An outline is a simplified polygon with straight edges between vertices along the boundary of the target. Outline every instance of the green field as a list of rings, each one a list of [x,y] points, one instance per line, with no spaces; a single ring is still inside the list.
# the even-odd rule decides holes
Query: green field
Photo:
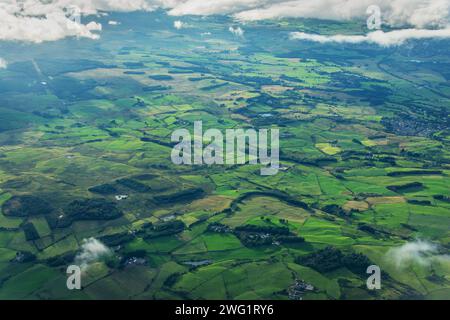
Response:
[[[346,31],[360,28],[351,22],[325,22],[312,19],[287,19],[247,23],[245,37],[237,38],[227,31],[230,18],[187,18],[190,27],[179,31],[161,22],[170,17],[159,11],[150,13],[115,13],[117,20],[124,19],[115,29],[106,28],[99,41],[70,39],[46,45],[9,43],[11,62],[0,74],[0,299],[450,299],[450,96],[448,40],[426,48],[427,54],[420,53],[420,42],[411,50],[376,48],[372,50],[287,40],[291,30]],[[171,160],[171,133],[177,129],[193,130],[194,121],[202,120],[204,129],[280,128],[281,170],[274,176],[261,176],[259,165],[175,165]],[[86,239],[95,238],[109,248],[109,256],[92,260],[82,275],[83,290],[66,290],[66,267],[75,263]],[[431,245],[423,258],[401,260],[401,267],[390,254],[394,248],[417,244],[419,240]],[[365,268],[373,263],[382,268],[382,290],[367,290]],[[313,286],[297,295],[291,292],[297,280]],[[324,255],[330,247],[338,258]],[[206,29],[214,35],[208,38],[201,34]]]

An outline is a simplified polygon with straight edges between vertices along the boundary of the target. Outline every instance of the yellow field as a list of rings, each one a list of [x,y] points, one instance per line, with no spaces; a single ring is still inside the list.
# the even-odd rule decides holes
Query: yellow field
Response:
[[[342,151],[341,150],[339,147],[333,146],[329,143],[318,143],[314,146],[322,152],[328,155],[334,155]]]

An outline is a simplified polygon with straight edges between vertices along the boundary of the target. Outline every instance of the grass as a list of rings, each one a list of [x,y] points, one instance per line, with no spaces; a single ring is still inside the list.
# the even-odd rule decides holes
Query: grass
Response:
[[[133,12],[133,25],[125,21],[106,37],[69,50],[63,42],[55,42],[51,50],[43,46],[39,52],[25,52],[13,44],[7,48],[18,60],[7,69],[0,71],[0,206],[12,196],[31,194],[51,202],[56,217],[63,214],[69,202],[87,198],[103,198],[114,202],[125,213],[122,218],[109,221],[82,220],[63,228],[53,228],[45,214],[21,218],[6,217],[0,211],[0,298],[63,299],[208,299],[287,299],[286,289],[299,277],[317,289],[304,295],[303,299],[399,299],[415,290],[428,299],[445,298],[450,294],[447,282],[430,281],[432,273],[448,278],[449,266],[442,262],[433,264],[433,270],[419,265],[399,270],[385,259],[387,250],[405,243],[406,239],[423,238],[445,246],[449,243],[450,205],[444,198],[436,199],[436,195],[449,196],[449,135],[443,123],[450,100],[426,88],[449,95],[449,86],[433,62],[436,58],[420,56],[422,63],[411,63],[417,53],[410,52],[406,60],[400,50],[386,59],[383,47],[366,57],[357,49],[341,50],[335,46],[287,41],[285,35],[294,30],[322,34],[353,34],[363,31],[358,23],[293,19],[250,23],[244,39],[233,38],[216,17],[200,20],[186,17],[194,27],[183,31],[183,42],[175,30],[160,32],[158,22],[166,18],[159,12],[151,12],[153,20]],[[202,120],[204,128],[228,129],[237,128],[280,128],[281,170],[275,176],[260,176],[260,165],[228,166],[181,166],[172,164],[170,139],[173,131],[182,128],[192,130],[193,121]],[[135,236],[112,248],[118,257],[143,250],[147,263],[142,266],[111,267],[101,262],[95,263],[86,275],[86,289],[79,293],[68,293],[64,286],[66,276],[60,267],[50,265],[47,259],[78,252],[82,239],[130,232]],[[363,253],[390,275],[383,285],[385,289],[374,295],[365,290],[364,279],[345,268],[322,274],[294,262],[296,258],[316,251],[327,246]],[[245,247],[233,233],[220,234],[206,231],[213,221],[235,228],[247,224],[288,227],[291,232],[306,239],[304,243]],[[149,223],[157,224],[172,214],[187,226],[179,234],[147,239],[138,231]],[[195,200],[162,204],[154,202],[154,197],[194,188],[204,188],[205,196]],[[308,204],[308,210],[269,196],[257,196],[233,203],[245,193],[277,191]],[[45,77],[53,75],[44,91],[37,85],[40,81],[27,63],[36,53],[47,58],[38,60]],[[102,196],[88,191],[92,186],[112,184],[119,194],[127,194],[129,199],[117,201],[114,194]],[[134,179],[150,187],[144,192],[138,192],[117,183],[117,179]],[[19,250],[36,254],[38,261],[18,264],[11,261]],[[387,187],[421,181],[424,187],[400,192],[392,192]],[[40,239],[26,242],[23,222],[32,222]],[[391,171],[437,170],[443,173],[390,176]],[[379,236],[359,229],[361,222],[386,232]],[[209,265],[191,269],[184,261],[211,260]],[[147,27],[150,20],[154,31],[145,35],[126,31]],[[213,32],[214,37],[198,37],[196,27]],[[324,212],[328,205],[342,208],[347,214]],[[450,63],[447,55],[439,55],[443,65]],[[151,75],[164,75],[163,80],[151,79]],[[141,71],[145,74],[130,74],[125,71]],[[171,87],[155,89],[160,84]],[[67,64],[57,58],[75,62]]]
[[[327,221],[311,217],[305,223],[299,230],[299,234],[304,237],[306,241],[314,243],[319,243],[337,246],[351,245],[355,241],[350,238],[343,235],[340,227],[334,223]]]
[[[14,276],[6,281],[2,286],[2,290],[0,292],[0,299],[24,299],[33,292],[41,288],[41,286],[47,282],[54,277],[55,277],[59,274],[54,270],[41,264],[36,264],[34,266],[19,274]]]

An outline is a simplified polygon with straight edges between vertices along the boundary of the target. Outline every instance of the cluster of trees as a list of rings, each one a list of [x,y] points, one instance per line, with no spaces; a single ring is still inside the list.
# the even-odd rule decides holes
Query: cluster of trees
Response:
[[[407,202],[413,204],[419,205],[423,205],[428,206],[432,204],[431,201],[427,200],[408,199]]]
[[[249,225],[245,225],[239,226],[235,228],[235,232],[242,232],[259,233],[263,233],[277,235],[288,235],[290,234],[289,227],[267,226]]]
[[[378,235],[379,233],[379,231],[377,229],[370,225],[363,223],[358,226],[358,230],[369,233],[370,234],[374,235]]]
[[[181,278],[182,274],[183,273],[174,273],[169,276],[169,278],[168,276],[164,282],[164,286],[170,288]]]
[[[215,79],[211,77],[189,77],[188,80],[194,82],[198,82],[204,80],[211,79]]]
[[[152,189],[148,186],[138,181],[131,179],[127,178],[123,178],[116,181],[118,183],[128,188],[137,192],[144,193],[152,191],[150,190]]]
[[[142,180],[151,180],[157,177],[157,175],[146,173],[147,174],[142,174],[134,176],[135,179]]]
[[[367,267],[373,264],[366,255],[358,253],[343,254],[339,249],[330,246],[323,249],[305,256],[296,258],[295,263],[309,267],[322,273],[332,271],[342,267],[345,267],[354,273],[360,275],[364,275],[367,269]]]
[[[388,238],[392,236],[399,236],[403,238],[404,236],[401,235],[393,232],[389,229],[379,225],[371,225],[364,223],[360,223],[358,226],[358,230],[371,234],[373,237],[378,238]],[[413,230],[413,226],[408,226],[410,227],[405,227],[408,229]]]
[[[288,236],[280,235],[282,236],[277,236],[276,235],[275,240],[280,242],[283,243],[302,243],[306,240],[302,237],[291,235],[286,235]]]
[[[277,190],[271,190],[269,191],[254,191],[248,192],[244,194],[233,200],[230,206],[230,210],[228,211],[233,211],[237,209],[239,203],[243,201],[251,198],[257,196],[264,196],[273,197],[286,203],[309,211],[309,205],[302,201],[296,199],[289,195],[284,193]]]
[[[227,233],[232,231],[232,230],[229,226],[216,222],[212,222],[214,223],[210,223],[207,228],[207,231],[211,232],[222,233]]]
[[[144,142],[150,142],[158,144],[164,146],[172,148],[175,144],[171,142],[161,140],[151,137],[143,137],[139,139]],[[161,168],[165,168],[165,166],[163,165],[155,165],[157,164],[153,165],[150,167]]]
[[[434,195],[433,197],[434,199],[446,202],[450,202],[450,198],[449,196],[439,195]]]
[[[216,84],[201,88],[202,91],[209,91],[223,87],[229,84],[228,82],[224,82],[222,83]]]
[[[177,202],[188,201],[203,197],[205,195],[205,191],[203,189],[199,188],[191,188],[174,193],[170,194],[166,194],[154,196],[153,200],[158,204],[167,204]]]
[[[359,253],[349,253],[351,254],[344,255],[342,259],[342,264],[355,274],[361,275],[365,275],[367,270],[367,267],[373,264],[368,257],[363,254]]]
[[[172,66],[172,69],[168,72],[172,74],[185,73],[198,73],[203,74],[211,72],[206,67],[200,66]]]
[[[391,166],[395,166],[397,165],[396,160],[394,157],[388,156],[381,156],[377,157],[377,159],[378,161],[390,164]]]
[[[142,235],[144,239],[150,239],[165,236],[173,235],[182,232],[186,227],[183,222],[178,220],[173,220],[175,221],[164,222],[156,224],[148,224],[143,227],[138,233],[138,234]]]
[[[419,175],[439,175],[443,173],[441,170],[411,170],[407,171],[395,171],[387,173],[387,176],[397,177],[398,176]]]
[[[27,251],[19,251],[21,252],[17,252],[15,258],[10,261],[20,263],[25,263],[32,262],[36,260],[36,256],[32,253]]]
[[[231,232],[239,238],[243,245],[250,247],[265,245],[271,245],[276,241],[282,243],[300,243],[304,242],[304,238],[297,236],[289,231],[289,228],[284,226],[270,226],[248,225],[237,226],[234,230],[229,226],[216,222],[208,224],[207,231],[219,233],[227,233]],[[280,222],[287,224],[286,220],[280,218]]]
[[[413,226],[409,224],[403,223],[399,224],[404,228],[414,232],[416,232],[419,230]]]
[[[171,89],[171,87],[170,86],[158,85],[152,85],[154,86],[149,86],[143,87],[143,91],[148,92],[158,91],[162,91]]]
[[[5,202],[2,207],[2,211],[5,216],[24,217],[45,214],[51,213],[53,210],[52,206],[45,200],[40,198],[36,196],[28,195],[22,195],[20,196],[14,196]]]
[[[308,165],[313,166],[319,167],[326,164],[333,163],[337,163],[338,161],[336,158],[324,156],[321,156],[317,158],[309,157],[304,157],[304,156],[297,153],[289,152],[284,152],[280,151],[280,159],[282,160],[294,162],[300,164]]]
[[[349,213],[348,213],[338,205],[334,204],[329,204],[331,205],[327,205],[322,208],[322,211],[326,212],[326,213],[342,217],[346,217],[349,216]]]
[[[95,186],[88,189],[90,192],[99,194],[104,195],[109,195],[117,193],[117,190],[113,185],[109,184],[103,184],[101,185]]]
[[[71,251],[65,253],[61,255],[55,256],[49,258],[45,261],[47,265],[51,267],[66,266],[67,266],[74,263],[73,262],[77,253],[75,252],[77,251]]]
[[[167,81],[175,79],[172,76],[168,75],[150,75],[149,78],[153,80],[162,81]]]
[[[322,273],[332,271],[341,267],[342,267],[342,259],[343,255],[341,251],[335,248],[331,247],[326,248],[310,254],[306,256],[296,258],[295,263],[306,266],[316,270]]]
[[[143,71],[124,71],[123,73],[127,75],[143,75],[146,73]]]
[[[124,66],[130,69],[140,68],[145,67],[144,63],[142,62],[123,62]]]
[[[419,182],[410,182],[412,183],[408,183],[401,185],[391,185],[386,188],[394,192],[403,192],[412,189],[422,188],[423,186],[423,184]]]
[[[22,228],[25,234],[25,237],[27,241],[30,241],[39,239],[40,237],[35,227],[32,223],[28,222],[22,225]]]
[[[77,220],[110,220],[118,218],[123,215],[122,211],[118,209],[115,203],[108,201],[104,199],[84,199],[80,200],[74,200],[68,205],[64,211],[67,215],[64,215],[62,219],[68,219],[72,221]]]
[[[117,269],[123,269],[125,266],[128,260],[132,258],[145,259],[147,262],[147,252],[144,250],[140,249],[132,251],[127,252],[126,251],[120,259],[111,259],[111,258],[106,261],[106,263],[110,268]]]
[[[276,241],[282,243],[300,243],[304,242],[304,238],[296,236],[290,232],[288,227],[270,226],[247,225],[243,225],[235,228],[234,233],[240,240],[244,245],[250,247],[264,245],[270,245]]]
[[[237,232],[236,234],[244,246],[251,247],[266,245],[270,245],[274,242],[273,236],[255,233],[243,232]]]
[[[103,236],[99,238],[99,240],[108,246],[117,246],[131,241],[134,239],[134,235],[131,233],[127,231],[119,233],[110,235]]]

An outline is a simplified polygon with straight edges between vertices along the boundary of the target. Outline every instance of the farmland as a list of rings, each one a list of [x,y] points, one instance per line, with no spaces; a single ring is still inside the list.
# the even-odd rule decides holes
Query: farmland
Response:
[[[360,31],[364,27],[348,22],[321,23],[311,18],[247,23],[245,37],[236,37],[225,27],[233,22],[222,17],[188,18],[189,28],[175,30],[171,18],[159,11],[149,13],[110,14],[122,24],[106,27],[100,40],[66,39],[48,45],[0,43],[0,50],[9,53],[9,68],[0,70],[0,299],[292,299],[289,288],[299,279],[315,287],[301,294],[301,299],[450,299],[450,187],[450,60],[448,40],[439,41],[425,48],[420,40],[407,47],[383,48],[371,45],[322,44],[288,40],[289,31],[317,28]],[[281,170],[273,176],[260,176],[260,165],[176,165],[171,161],[172,131],[184,128],[192,132],[194,121],[202,120],[205,129],[279,128]],[[92,262],[82,277],[82,290],[66,290],[66,271],[88,238],[96,238],[112,251],[110,257]],[[389,257],[389,250],[419,240],[432,242],[440,249],[427,265],[413,262],[399,268]],[[382,290],[366,289],[367,274],[348,260],[380,265],[383,275]]]

